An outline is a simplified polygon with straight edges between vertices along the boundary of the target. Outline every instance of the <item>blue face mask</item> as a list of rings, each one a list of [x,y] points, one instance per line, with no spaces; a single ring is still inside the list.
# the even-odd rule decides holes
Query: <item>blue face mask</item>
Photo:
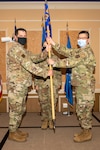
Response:
[[[85,47],[86,45],[87,44],[85,39],[81,39],[77,40],[78,45],[81,47]]]

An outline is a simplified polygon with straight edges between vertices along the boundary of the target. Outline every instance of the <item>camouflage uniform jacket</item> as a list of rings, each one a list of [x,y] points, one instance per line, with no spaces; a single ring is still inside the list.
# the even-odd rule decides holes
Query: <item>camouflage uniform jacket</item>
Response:
[[[59,68],[54,68],[53,71],[53,85],[57,88],[59,88],[61,86],[62,82],[62,78],[61,69]],[[47,86],[51,87],[50,86],[50,77],[48,77],[45,79],[41,77],[35,77],[34,80],[34,85],[37,86],[38,84],[39,88],[41,85],[43,89],[43,86],[45,88]],[[49,69],[49,65],[48,64],[47,59],[39,63],[39,66],[46,69],[47,71]],[[58,57],[52,53],[51,54],[51,58],[53,58],[56,62],[58,59]]]
[[[47,77],[47,72],[43,72],[42,68],[41,68],[37,65],[33,63],[39,62],[45,59],[46,59],[47,55],[47,52],[44,52],[39,55],[33,55],[33,53],[24,49],[24,47],[20,44],[16,42],[15,42],[11,48],[9,50],[7,54],[7,78],[8,86],[10,83],[21,84],[22,84],[26,86],[27,87],[31,86],[32,82],[32,74],[34,74],[38,76],[38,75],[40,76]]]
[[[95,57],[93,51],[90,46],[91,45],[87,45],[85,48],[81,49],[80,48],[78,49],[68,49],[64,47],[64,48],[62,47],[60,51],[60,47],[57,43],[53,48],[59,53],[63,55],[65,53],[66,53],[66,57],[68,57],[68,58],[60,60],[53,65],[53,67],[70,68],[72,68],[72,72],[71,81],[73,86],[78,86],[89,85],[92,83],[90,82],[95,83],[95,79],[93,74],[94,74],[96,63]]]

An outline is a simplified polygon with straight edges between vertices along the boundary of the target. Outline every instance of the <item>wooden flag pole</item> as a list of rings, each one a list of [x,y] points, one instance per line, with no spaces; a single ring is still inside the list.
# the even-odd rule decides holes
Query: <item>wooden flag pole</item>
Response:
[[[54,77],[50,76],[50,80],[51,94],[51,99],[52,113],[52,117],[54,128],[54,133],[55,131],[55,112],[54,99],[53,86],[53,78]],[[49,27],[47,25],[47,36],[50,37],[49,31]],[[49,47],[49,50],[48,55],[50,59],[51,57],[51,52]],[[52,66],[50,64],[49,66],[50,70],[52,70]],[[50,43],[47,44],[50,45]]]

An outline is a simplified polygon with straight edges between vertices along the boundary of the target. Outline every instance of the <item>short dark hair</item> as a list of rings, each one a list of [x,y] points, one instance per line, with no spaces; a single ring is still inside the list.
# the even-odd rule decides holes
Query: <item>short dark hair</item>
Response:
[[[15,35],[17,36],[18,35],[18,31],[25,31],[27,33],[26,29],[22,28],[17,28],[15,31]]]
[[[80,31],[78,35],[79,37],[79,35],[85,33],[83,34],[87,34],[88,39],[89,37],[89,32],[87,31],[82,30],[84,31]]]

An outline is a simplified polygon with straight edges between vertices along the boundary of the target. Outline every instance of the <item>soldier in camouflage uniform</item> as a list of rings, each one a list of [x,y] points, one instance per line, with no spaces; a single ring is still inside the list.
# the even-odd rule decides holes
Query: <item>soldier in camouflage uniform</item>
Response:
[[[37,65],[35,63],[39,62],[47,58],[47,52],[43,52],[39,55],[33,55],[33,53],[29,51],[27,51],[24,47],[26,43],[27,37],[26,39],[27,34],[26,30],[22,28],[18,28],[15,32],[15,41],[12,46],[9,50],[7,54],[7,81],[8,99],[10,112],[9,113],[9,139],[12,140],[20,142],[26,141],[28,134],[28,133],[23,132],[18,129],[21,123],[23,114],[25,113],[26,109],[26,97],[28,93],[28,86],[29,88],[32,84],[32,74],[34,74],[38,76],[43,76],[41,77],[47,78],[48,75],[51,75],[51,72],[46,70],[46,71],[41,68]]]
[[[53,129],[52,115],[51,100],[51,94],[50,90],[51,92],[50,85],[50,77],[48,77],[45,79],[41,77],[35,77],[34,80],[34,84],[36,88],[37,94],[38,92],[39,99],[41,110],[41,120],[42,122],[41,129],[47,129],[49,125],[50,130],[51,129]],[[53,87],[54,99],[55,110],[56,112],[56,108],[58,99],[58,91],[61,87],[62,80],[61,79],[61,69],[59,68],[54,68],[53,73]],[[38,63],[40,67],[45,68],[47,70],[49,69],[49,65],[48,64],[47,59],[43,61],[39,63]],[[51,57],[56,60],[59,58],[52,52],[51,53]],[[46,46],[45,42],[44,45],[45,46]]]
[[[93,74],[95,69],[96,63],[95,57],[93,51],[90,46],[89,43],[89,33],[86,31],[81,31],[78,35],[78,44],[80,48],[76,49],[70,49],[70,50],[62,46],[61,48],[60,45],[55,43],[51,38],[47,39],[47,41],[49,40],[53,47],[58,53],[62,54],[68,58],[61,60],[60,60],[57,62],[50,60],[49,61],[50,64],[53,64],[53,67],[57,67],[72,68],[71,84],[75,87],[76,101],[77,99],[76,106],[76,110],[77,116],[79,120],[80,124],[82,128],[82,132],[74,135],[74,141],[77,142],[82,142],[87,141],[92,139],[92,135],[91,131],[92,127],[92,110],[94,105],[95,99],[95,79]]]

